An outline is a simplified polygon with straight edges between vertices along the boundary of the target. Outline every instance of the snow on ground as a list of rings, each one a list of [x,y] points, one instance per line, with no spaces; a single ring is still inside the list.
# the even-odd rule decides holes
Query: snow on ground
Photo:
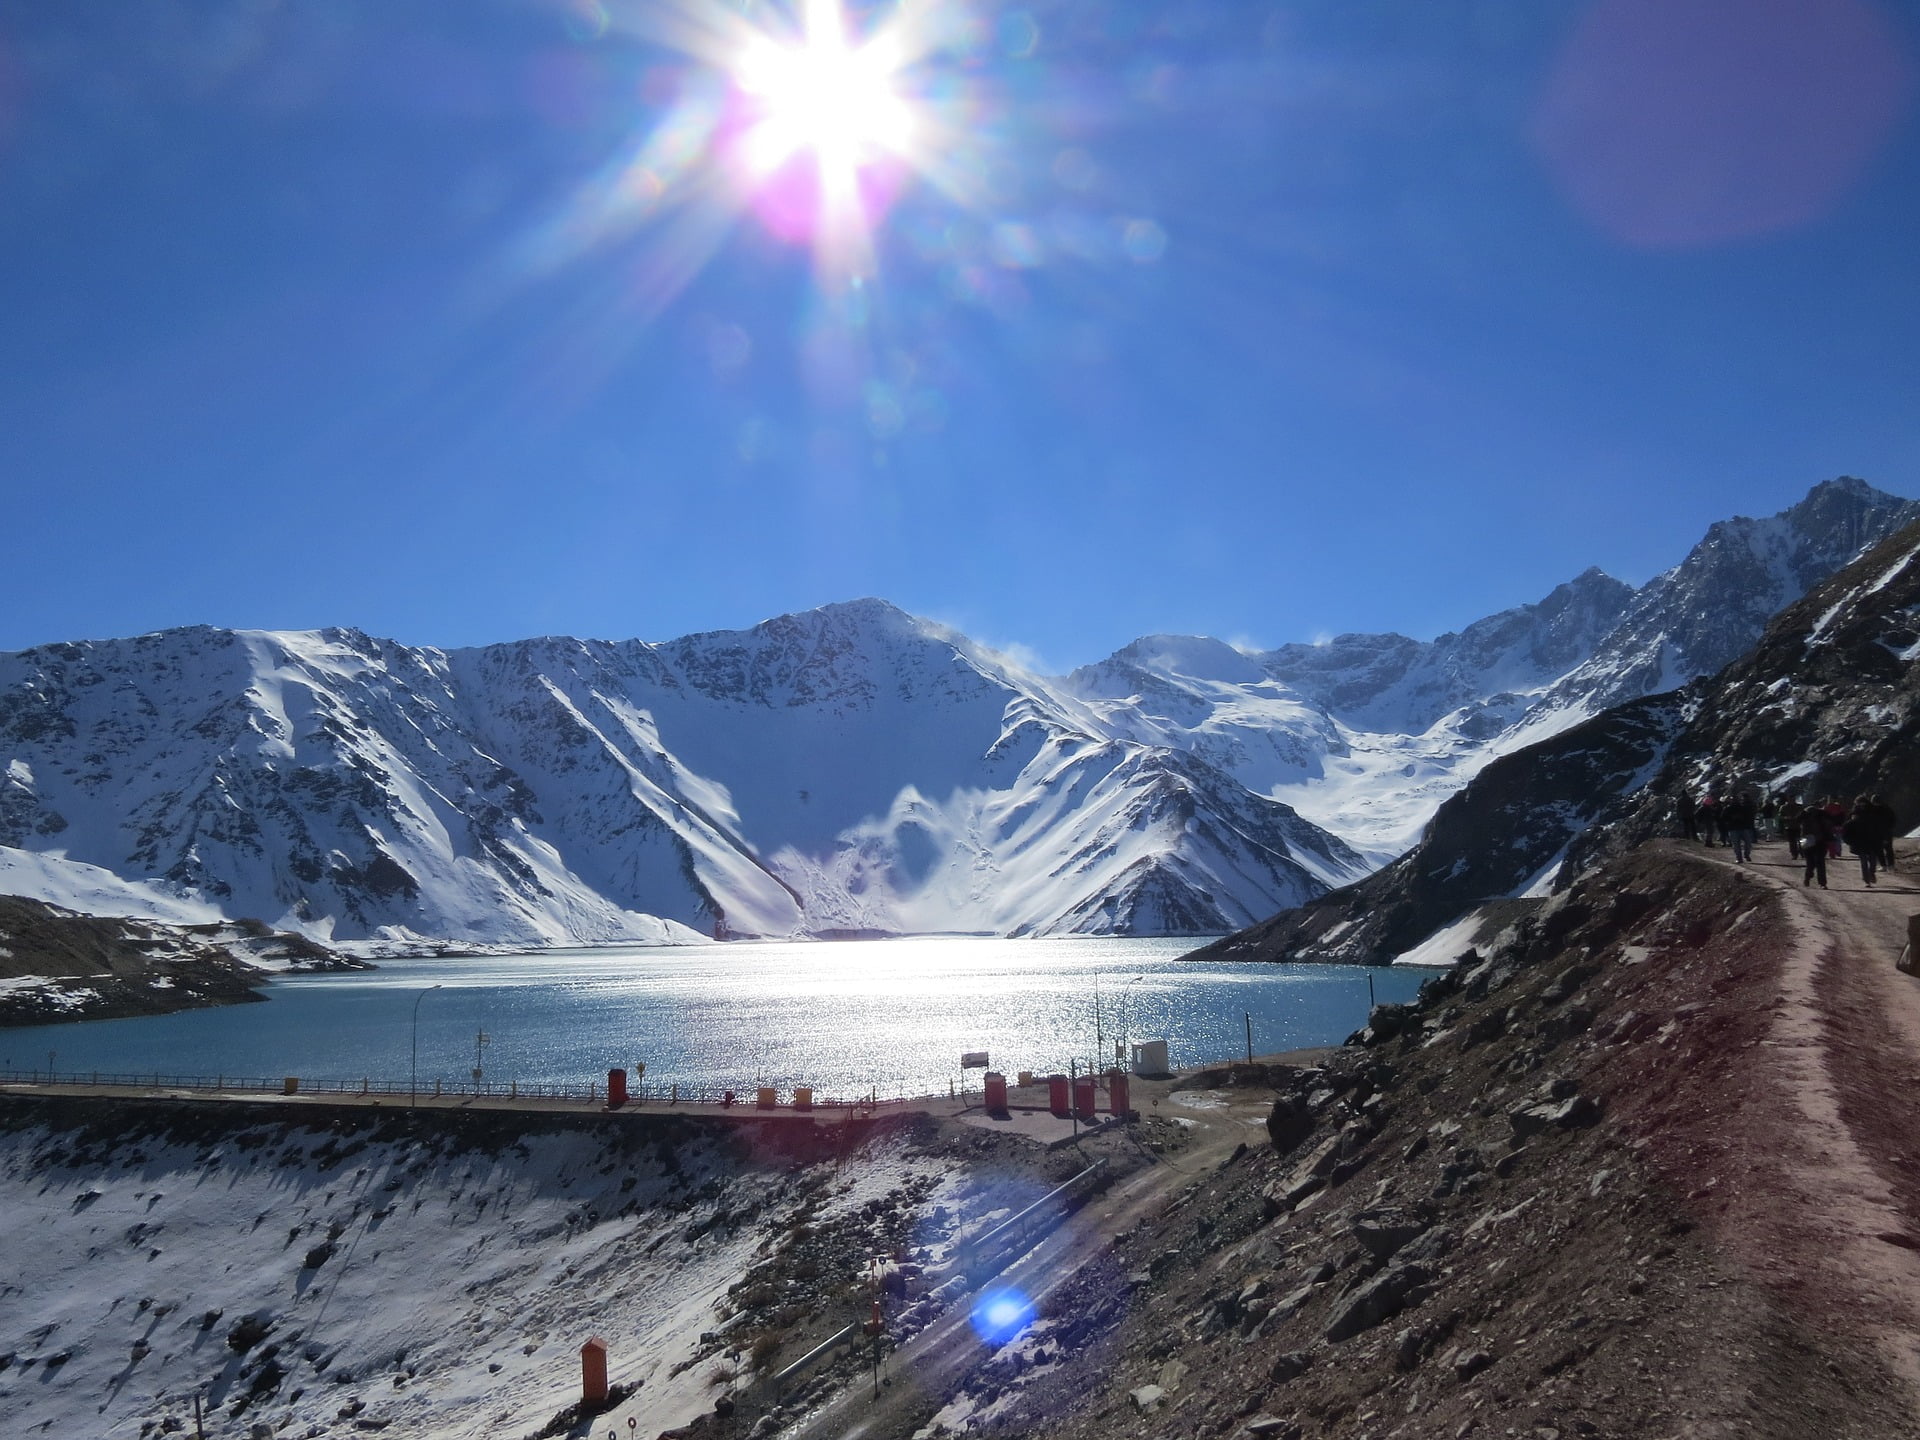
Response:
[[[135,917],[188,925],[222,920],[218,907],[198,899],[169,893],[161,884],[125,879],[102,867],[67,858],[60,852],[32,852],[0,845],[0,894],[21,896],[87,914]]]
[[[8,1433],[132,1437],[172,1416],[191,1426],[193,1392],[203,1390],[215,1435],[244,1434],[260,1420],[284,1434],[315,1434],[344,1422],[389,1421],[392,1434],[443,1440],[531,1434],[579,1396],[579,1345],[595,1333],[608,1341],[613,1384],[641,1384],[617,1418],[634,1415],[651,1435],[712,1408],[714,1367],[691,1364],[702,1333],[719,1328],[716,1306],[776,1230],[827,1183],[789,1159],[747,1160],[712,1132],[605,1129],[522,1134],[501,1126],[462,1146],[411,1133],[398,1113],[334,1135],[324,1125],[235,1124],[184,1111],[161,1127],[147,1111],[136,1122],[54,1132],[36,1125],[0,1132],[0,1405]],[[856,1207],[899,1181],[909,1164],[895,1149],[835,1185],[827,1208]]]
[[[1475,933],[1483,922],[1480,913],[1476,910],[1437,931],[1412,949],[1396,957],[1392,963],[1396,965],[1441,967],[1456,964],[1472,946]]]

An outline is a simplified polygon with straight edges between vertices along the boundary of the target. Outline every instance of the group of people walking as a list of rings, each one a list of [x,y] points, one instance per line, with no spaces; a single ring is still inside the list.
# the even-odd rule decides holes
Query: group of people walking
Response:
[[[1710,794],[1697,801],[1684,791],[1677,802],[1681,833],[1708,846],[1730,846],[1738,863],[1750,861],[1756,838],[1777,835],[1786,839],[1792,856],[1803,863],[1803,885],[1827,886],[1826,861],[1841,856],[1843,846],[1859,860],[1864,885],[1875,886],[1879,870],[1894,868],[1894,840],[1899,828],[1896,814],[1880,795],[1860,794],[1850,809],[1836,797],[1758,801],[1749,793],[1724,799]]]

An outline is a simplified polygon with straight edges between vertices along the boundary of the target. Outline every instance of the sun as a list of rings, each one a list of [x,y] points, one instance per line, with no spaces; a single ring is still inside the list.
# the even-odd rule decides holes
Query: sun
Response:
[[[848,46],[838,6],[833,0],[814,0],[807,10],[807,32],[803,43],[787,46],[763,34],[752,39],[735,68],[735,79],[741,90],[761,107],[760,117],[746,137],[746,161],[757,174],[770,174],[800,150],[811,151],[821,167],[849,173],[884,157],[903,155],[912,136],[912,113],[905,98],[894,89],[895,60],[888,45],[878,40],[858,49]]]
[[[866,225],[876,199],[906,167],[915,138],[915,107],[900,85],[904,57],[897,40],[884,32],[856,45],[850,41],[839,0],[807,0],[801,34],[790,41],[755,32],[731,65],[732,81],[741,99],[744,116],[737,152],[757,207],[777,231],[808,231],[817,241],[827,232]]]

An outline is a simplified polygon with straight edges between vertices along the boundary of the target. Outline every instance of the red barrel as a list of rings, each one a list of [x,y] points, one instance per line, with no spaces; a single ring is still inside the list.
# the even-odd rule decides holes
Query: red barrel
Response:
[[[625,1104],[628,1098],[627,1087],[627,1071],[623,1068],[609,1069],[607,1083],[607,1105],[609,1109],[616,1109]]]
[[[1117,1118],[1125,1118],[1130,1112],[1129,1082],[1125,1072],[1116,1067],[1110,1069],[1107,1073],[1110,1113]]]
[[[1068,1077],[1063,1074],[1053,1074],[1048,1077],[1049,1097],[1049,1108],[1056,1116],[1065,1117],[1071,1112]]]
[[[1090,1121],[1094,1118],[1096,1110],[1096,1090],[1094,1077],[1090,1074],[1076,1077],[1073,1086],[1074,1110],[1082,1120]]]
[[[1008,1108],[1006,1077],[1001,1073],[988,1071],[984,1077],[984,1103],[987,1110],[994,1113],[1005,1113]]]

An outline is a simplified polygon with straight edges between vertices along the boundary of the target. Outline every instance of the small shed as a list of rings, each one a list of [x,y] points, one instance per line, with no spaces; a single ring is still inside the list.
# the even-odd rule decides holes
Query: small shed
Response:
[[[1168,1042],[1162,1038],[1131,1043],[1130,1069],[1134,1075],[1144,1077],[1164,1077],[1171,1073],[1168,1058]]]

